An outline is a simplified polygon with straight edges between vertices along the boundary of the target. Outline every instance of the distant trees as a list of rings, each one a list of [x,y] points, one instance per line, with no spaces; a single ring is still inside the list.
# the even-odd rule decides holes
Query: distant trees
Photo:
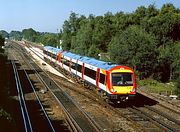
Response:
[[[0,49],[3,45],[4,46],[5,39],[0,35]]]
[[[11,39],[14,39],[19,41],[22,40],[23,36],[22,37],[22,32],[18,31],[11,31],[9,35],[10,40]]]
[[[38,37],[36,38],[36,42],[41,43],[45,45],[50,45],[55,47],[58,46],[58,42],[59,42],[57,34],[51,33],[39,33],[39,35],[35,37]]]
[[[23,39],[28,40],[32,42],[35,42],[36,41],[37,33],[36,31],[31,28],[27,29],[22,30],[22,33]]]
[[[4,31],[6,30],[2,30],[1,29],[0,34],[3,38],[9,38],[9,36],[8,32]]]
[[[0,63],[4,61],[5,57],[4,53],[4,49],[1,47],[4,46],[5,39],[0,35],[0,59],[1,59]]]
[[[9,35],[10,40],[11,39],[14,39],[19,41],[21,40],[25,40],[33,42],[41,43],[45,45],[50,45],[55,46],[53,47],[59,46],[60,34],[61,36],[61,34],[42,32],[43,33],[39,32],[38,32],[31,28],[27,29],[23,29],[22,32],[18,31],[11,31]]]

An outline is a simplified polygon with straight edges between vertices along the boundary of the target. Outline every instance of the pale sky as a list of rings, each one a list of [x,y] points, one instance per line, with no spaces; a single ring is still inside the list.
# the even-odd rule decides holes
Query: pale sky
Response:
[[[163,4],[168,3],[172,3],[176,8],[180,8],[180,0],[0,0],[0,30],[5,30],[9,32],[13,30],[20,31],[27,28],[32,28],[37,31],[44,32],[52,32],[57,33],[58,29],[62,29],[63,22],[68,19],[71,12],[71,11],[81,15],[89,16],[89,14],[92,14],[96,16],[101,15],[103,15],[108,12],[112,12],[114,14],[118,12],[122,11],[126,13],[130,13],[136,10],[138,6],[143,6],[147,7],[151,4],[155,4],[155,5],[158,9],[162,7]]]

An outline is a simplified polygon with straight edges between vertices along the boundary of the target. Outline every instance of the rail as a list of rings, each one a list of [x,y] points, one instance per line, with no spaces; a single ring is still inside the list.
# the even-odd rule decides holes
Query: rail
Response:
[[[52,93],[59,103],[62,108],[63,108],[64,112],[67,117],[69,124],[70,124],[73,131],[103,131],[103,129],[99,126],[96,123],[91,117],[76,104],[75,103],[69,95],[64,91],[62,89],[44,70],[43,73],[39,73],[36,71],[38,77],[42,79],[44,84],[45,83],[48,90]],[[29,63],[30,66],[31,64],[31,68],[36,66],[39,67],[35,62],[33,63]],[[24,54],[26,54],[26,61],[28,57],[28,56],[25,52]],[[33,70],[36,70],[34,67]]]
[[[16,83],[16,87],[18,95],[20,105],[22,116],[25,129],[26,132],[30,131],[32,132],[32,126],[29,115],[26,104],[24,97],[22,88],[20,79],[18,73],[15,62],[13,61],[11,61],[11,63],[13,67],[14,74]]]
[[[25,99],[23,95],[23,92],[20,80],[16,66],[14,62],[15,61],[11,61],[12,65],[13,65],[13,69],[15,76],[16,84],[18,93],[18,97],[19,97],[21,108],[23,119],[24,124],[25,128],[25,131],[33,131],[32,123],[31,123],[29,114],[28,113],[27,107],[25,101]],[[55,129],[52,124],[50,118],[49,118],[47,113],[42,104],[40,99],[39,98],[33,85],[25,69],[23,69],[23,70],[25,74],[26,78],[31,86],[31,88],[37,100],[41,110],[42,110],[45,117],[46,118],[51,129],[51,131],[55,132]],[[26,119],[27,120],[28,118],[28,125],[27,123]],[[21,102],[23,102],[23,107],[21,104],[22,104]]]

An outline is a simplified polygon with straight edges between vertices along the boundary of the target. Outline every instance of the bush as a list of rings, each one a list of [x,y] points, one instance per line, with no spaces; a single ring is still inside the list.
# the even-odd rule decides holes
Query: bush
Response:
[[[139,85],[142,86],[144,86],[143,89],[149,92],[157,93],[162,94],[168,95],[173,94],[177,94],[179,91],[180,93],[180,91],[176,89],[176,87],[173,82],[169,83],[165,84],[166,83],[161,83],[155,80],[148,78],[150,79],[141,80],[139,81]]]

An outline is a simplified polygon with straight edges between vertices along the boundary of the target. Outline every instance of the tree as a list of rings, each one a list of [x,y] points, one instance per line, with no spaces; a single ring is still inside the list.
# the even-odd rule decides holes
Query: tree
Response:
[[[88,53],[88,51],[92,44],[92,30],[91,23],[86,19],[82,21],[81,22],[81,26],[77,33],[74,48],[75,46],[74,50],[76,54],[77,53],[83,55],[87,55]]]
[[[18,31],[11,31],[9,35],[10,40],[11,39],[14,39],[19,41],[22,40],[22,32]]]
[[[4,58],[4,49],[2,49],[2,46],[4,46],[5,39],[0,35],[0,57],[2,62]]]
[[[154,9],[156,11],[152,11],[155,13],[149,13],[152,14],[156,14],[151,16],[149,19],[148,17],[143,21],[142,26],[148,32],[150,32],[156,35],[159,40],[159,46],[163,45],[166,40],[169,39],[173,39],[171,40],[175,41],[179,39],[180,39],[180,35],[179,37],[180,31],[180,13],[173,5],[165,4],[158,13],[155,12],[158,12]]]
[[[172,76],[172,65],[171,65],[173,61],[173,46],[174,44],[172,40],[169,40],[165,43],[163,43],[165,44],[158,47],[157,48],[158,53],[157,56],[158,54],[157,61],[156,74],[156,78],[154,78],[163,82],[166,82],[170,80]]]
[[[89,47],[88,54],[86,54],[90,57],[92,57],[98,59],[99,58],[98,54],[100,53],[99,49],[96,47],[97,46],[93,44]]]
[[[62,48],[65,50],[70,50],[71,46],[71,28],[70,23],[66,20],[63,25],[63,29],[62,40]]]
[[[4,31],[6,30],[2,30],[1,29],[0,34],[3,38],[9,38],[9,36],[8,32]]]
[[[58,39],[56,38],[58,38],[57,34],[50,33],[46,33],[42,35],[41,38],[40,42],[44,44],[45,45],[49,45],[55,47],[57,46]]]
[[[3,45],[4,46],[5,39],[0,35],[0,49]]]
[[[37,36],[37,32],[31,28],[27,29],[23,29],[22,32],[23,38],[29,41],[34,42],[36,41]]]
[[[172,79],[175,80],[176,83],[178,88],[180,89],[180,41],[177,41],[174,46],[173,49],[173,53],[172,51],[173,56],[173,60],[172,64],[173,74]]]
[[[128,28],[120,34],[118,34],[114,37],[113,38],[110,44],[109,50],[110,56],[113,61],[118,64],[123,64],[128,65],[135,68],[136,70],[143,71],[146,75],[153,74],[151,73],[153,70],[154,66],[153,62],[155,62],[156,54],[156,50],[155,52],[157,42],[156,41],[156,37],[151,34],[148,33],[138,26],[131,26]]]

